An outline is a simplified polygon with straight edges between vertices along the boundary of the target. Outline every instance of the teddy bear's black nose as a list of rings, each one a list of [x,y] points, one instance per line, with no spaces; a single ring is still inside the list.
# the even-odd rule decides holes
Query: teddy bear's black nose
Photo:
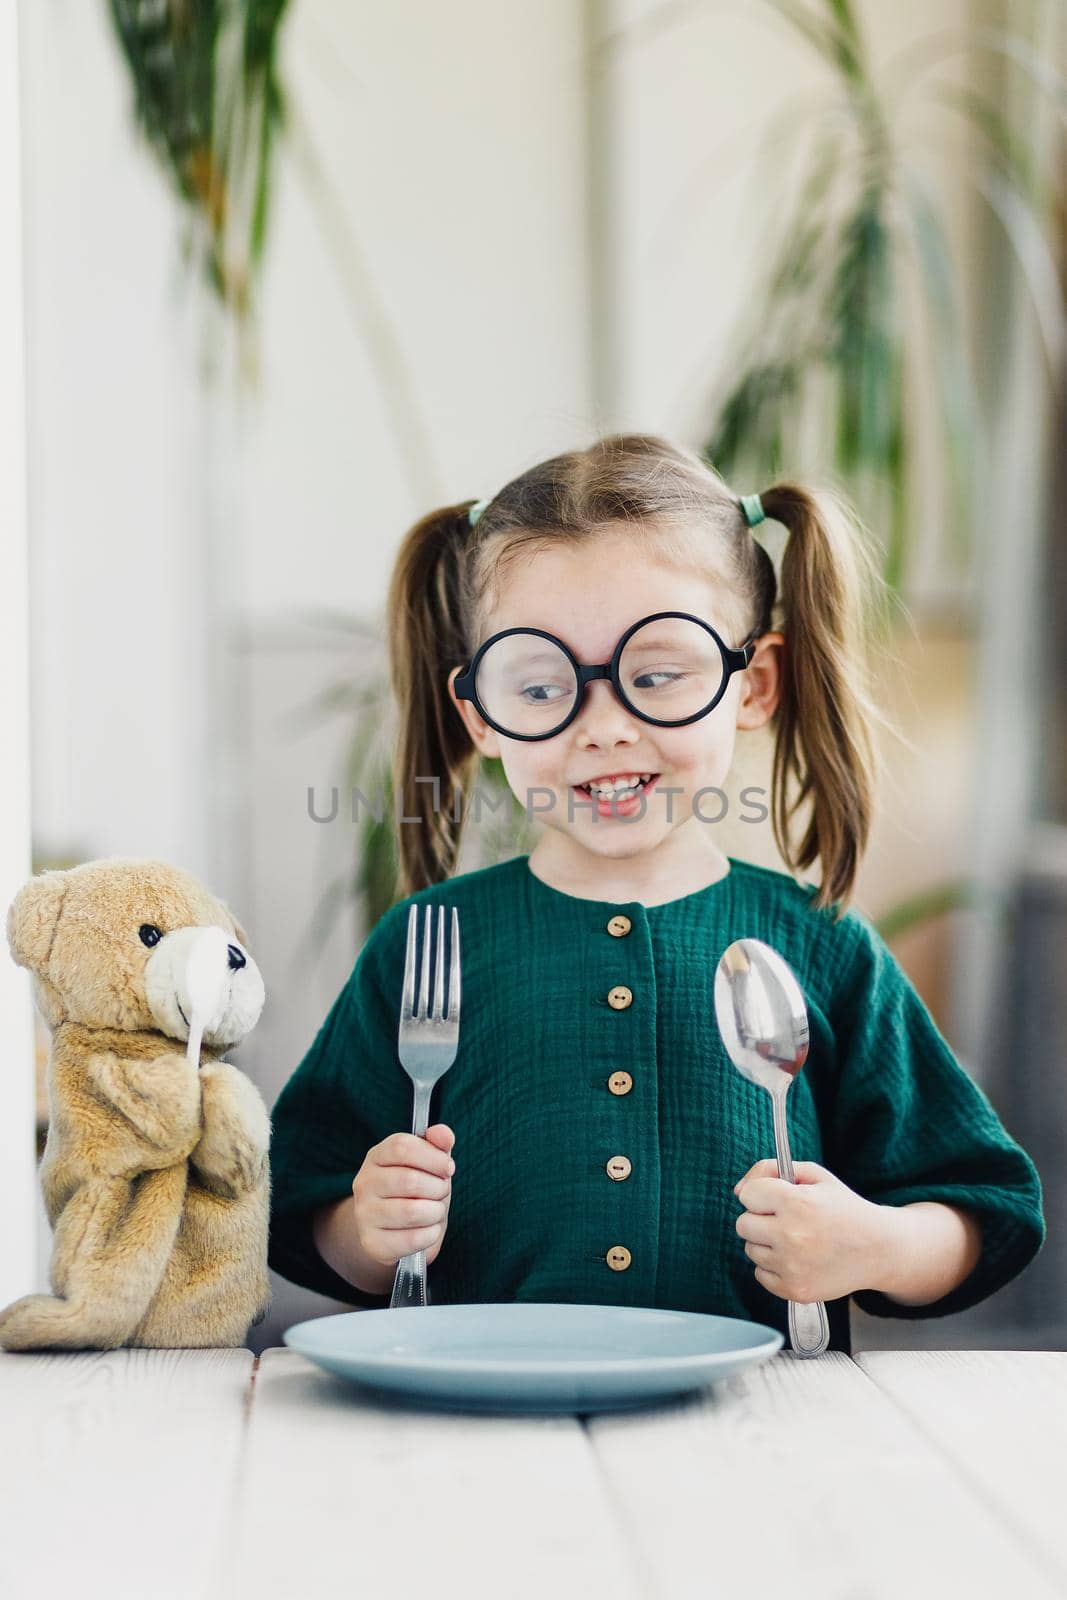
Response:
[[[232,944],[228,946],[228,963],[230,970],[235,971],[242,969],[246,964],[246,959],[244,955],[238,947]]]

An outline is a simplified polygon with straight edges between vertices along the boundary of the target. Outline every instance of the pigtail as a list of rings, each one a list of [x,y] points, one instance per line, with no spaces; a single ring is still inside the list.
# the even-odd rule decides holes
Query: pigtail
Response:
[[[399,889],[401,898],[453,875],[460,850],[463,814],[457,791],[467,794],[479,757],[447,693],[448,670],[464,661],[466,650],[466,550],[471,533],[468,515],[470,502],[433,511],[414,525],[403,539],[392,573],[387,600],[389,659],[398,720],[392,767],[397,820]]]
[[[821,909],[850,896],[870,832],[879,762],[872,726],[885,720],[870,697],[865,643],[872,614],[867,607],[878,598],[882,581],[862,531],[843,503],[830,493],[815,494],[791,483],[780,483],[761,495],[764,512],[788,530],[781,563],[781,598],[785,639],[782,695],[775,722],[776,737],[772,776],[772,824],[778,849],[793,871],[820,862],[822,880],[812,903]],[[810,813],[803,836],[794,847],[789,822],[809,799]]]

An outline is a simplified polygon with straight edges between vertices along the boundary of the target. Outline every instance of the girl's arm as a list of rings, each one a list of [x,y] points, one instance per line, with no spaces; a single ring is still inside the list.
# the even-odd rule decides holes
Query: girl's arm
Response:
[[[1046,1237],[1041,1181],[1033,1161],[1002,1124],[987,1093],[956,1059],[927,1008],[874,927],[859,913],[849,911],[827,943],[821,973],[828,992],[828,1017],[836,1045],[836,1071],[827,1091],[826,1167],[851,1189],[876,1205],[884,1249],[878,1250],[881,1284],[852,1292],[857,1308],[871,1315],[916,1319],[951,1314],[976,1306],[1015,1278],[1036,1256]],[[831,951],[843,976],[826,975]]]
[[[982,1256],[982,1229],[968,1211],[939,1202],[919,1202],[901,1205],[878,1205],[884,1220],[884,1253],[874,1280],[867,1287],[880,1291],[896,1303],[915,1306],[931,1303],[950,1293],[967,1279]]]
[[[354,1218],[354,1197],[350,1195],[316,1210],[312,1220],[312,1230],[315,1246],[323,1260],[344,1279],[363,1292],[374,1295],[385,1295],[391,1292],[396,1273],[396,1266],[387,1266],[374,1260],[364,1252],[355,1235]]]

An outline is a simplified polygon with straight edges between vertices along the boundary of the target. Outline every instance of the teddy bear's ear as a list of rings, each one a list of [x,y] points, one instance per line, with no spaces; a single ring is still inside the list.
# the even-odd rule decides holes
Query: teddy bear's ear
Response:
[[[67,873],[56,870],[43,873],[32,879],[19,891],[8,910],[7,921],[7,936],[12,956],[16,963],[31,970],[39,970],[47,961],[66,888]]]

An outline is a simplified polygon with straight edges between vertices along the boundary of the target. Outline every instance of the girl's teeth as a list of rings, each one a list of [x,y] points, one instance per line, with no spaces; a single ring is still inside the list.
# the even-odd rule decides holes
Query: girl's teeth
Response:
[[[608,797],[636,792],[641,786],[650,780],[651,774],[631,775],[626,781],[620,780],[613,782],[580,785],[590,794]]]

